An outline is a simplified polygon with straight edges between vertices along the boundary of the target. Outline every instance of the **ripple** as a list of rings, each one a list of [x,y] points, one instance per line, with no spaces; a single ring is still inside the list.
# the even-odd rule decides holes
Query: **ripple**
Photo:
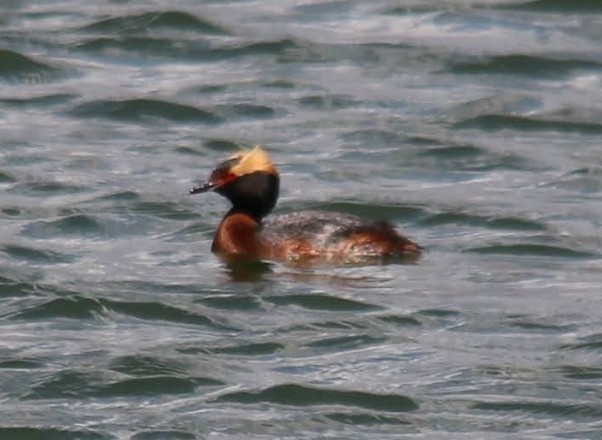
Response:
[[[194,88],[194,92],[195,91],[203,95],[210,95],[215,94],[222,93],[228,90],[228,86],[224,84],[211,84],[207,85],[204,85]]]
[[[240,143],[234,141],[221,139],[210,139],[203,142],[204,147],[214,151],[221,152],[231,153],[239,150],[241,146]]]
[[[61,253],[44,249],[37,249],[25,246],[11,245],[6,245],[1,249],[13,259],[25,261],[34,264],[57,264],[73,262],[76,258],[74,256]]]
[[[167,430],[159,430],[155,431],[149,431],[141,432],[137,433],[130,437],[130,440],[167,440],[165,439],[174,440],[196,440],[198,439],[197,435],[185,431]]]
[[[117,37],[102,37],[90,38],[76,45],[76,49],[91,55],[104,56],[109,55],[112,57],[118,56],[130,58],[133,55],[155,57],[163,60],[167,57],[179,57],[184,56],[193,57],[194,48],[187,44],[176,45],[175,41],[163,38],[134,36],[121,36]]]
[[[12,175],[7,172],[3,171],[0,171],[0,183],[12,183],[16,181],[16,178]]]
[[[45,320],[54,318],[83,319],[93,319],[103,313],[104,309],[101,303],[97,300],[76,295],[70,297],[53,299],[32,307],[27,308],[11,316],[11,320]]]
[[[289,327],[285,327],[280,330],[283,332],[292,332],[290,333],[299,332],[321,330],[327,331],[336,330],[350,331],[353,330],[366,330],[367,324],[356,321],[343,320],[337,321],[329,321],[314,322],[300,325],[294,325]]]
[[[10,439],[45,440],[108,440],[115,439],[118,437],[104,433],[87,430],[79,430],[63,428],[47,427],[0,427],[0,438]]]
[[[59,236],[75,236],[97,238],[103,235],[104,231],[103,225],[93,217],[81,214],[76,214],[54,220],[46,221],[36,221],[29,224],[23,229],[23,234],[32,238],[49,238]]]
[[[423,309],[416,313],[419,315],[437,318],[443,318],[447,319],[452,318],[457,318],[461,316],[461,315],[458,311],[446,309]]]
[[[82,319],[94,319],[100,316],[108,316],[111,312],[145,320],[201,326],[221,330],[234,330],[234,328],[207,316],[160,303],[150,302],[123,302],[105,299],[88,298],[78,295],[72,295],[68,297],[55,298],[25,309],[11,316],[12,320],[44,320],[57,318]]]
[[[567,344],[562,345],[561,348],[566,350],[585,349],[585,350],[600,351],[602,350],[602,333],[600,334],[595,334],[580,338],[578,342]]]
[[[569,365],[553,368],[553,372],[557,372],[567,379],[591,381],[598,381],[602,380],[602,368],[598,367],[577,366]]]
[[[218,48],[214,48],[212,51],[213,57],[224,58],[257,55],[274,55],[285,54],[289,51],[296,49],[300,49],[299,43],[293,39],[285,38],[283,39],[279,39],[264,41],[249,43],[244,42],[229,46]]]
[[[265,300],[277,305],[295,305],[303,308],[312,310],[335,311],[368,311],[380,309],[378,306],[358,301],[321,294],[307,294],[305,295],[298,295],[276,296],[266,297]]]
[[[475,227],[483,227],[488,229],[501,230],[532,231],[544,231],[548,229],[545,224],[539,222],[518,217],[492,217],[460,212],[447,212],[428,215],[420,223],[430,227],[451,224],[465,225]]]
[[[41,377],[31,388],[30,392],[23,397],[26,399],[48,399],[89,397],[102,387],[102,382],[106,380],[107,376],[98,372],[92,373],[70,370],[63,370],[56,373],[52,373]]]
[[[274,109],[268,106],[246,103],[238,103],[236,104],[220,105],[216,107],[216,109],[224,119],[238,119],[242,118],[247,119],[265,119],[273,117],[276,113]]]
[[[534,401],[525,401],[518,400],[511,402],[478,402],[472,405],[474,409],[505,412],[508,411],[518,411],[544,415],[549,417],[554,416],[554,417],[578,416],[599,420],[602,416],[602,408],[598,405],[562,403],[548,400]]]
[[[408,142],[419,145],[419,146],[423,147],[420,152],[420,155],[425,156],[432,156],[446,160],[458,158],[472,158],[488,154],[484,149],[470,144],[464,144],[460,145],[456,144],[449,145],[434,138],[419,136],[421,137],[412,137],[407,139]]]
[[[535,0],[522,3],[514,3],[502,5],[490,6],[493,8],[534,11],[553,12],[591,12],[602,11],[602,4],[597,0],[576,0],[568,2],[563,0]]]
[[[417,155],[417,159],[413,159],[412,162],[418,162],[418,166],[423,164],[421,162],[427,161],[428,166],[432,161],[441,168],[447,170],[486,171],[503,169],[518,170],[527,170],[532,171],[535,165],[524,158],[515,154],[505,154],[493,153],[479,147],[468,144],[455,144],[450,145],[442,143],[436,139],[422,138],[412,138],[408,140],[421,146],[420,150]]]
[[[556,436],[561,439],[573,439],[578,440],[589,439],[593,439],[600,435],[600,428],[592,428],[594,429],[572,430],[556,434]]]
[[[11,190],[10,192],[25,193],[31,196],[47,197],[50,196],[60,196],[68,194],[77,194],[89,191],[89,188],[82,186],[62,182],[43,181],[39,182],[27,182],[16,185]]]
[[[221,296],[210,296],[196,301],[210,307],[223,310],[253,311],[262,309],[262,306],[258,298],[245,295],[229,295],[225,296],[219,295]]]
[[[529,55],[516,54],[512,55],[485,57],[478,60],[465,60],[453,61],[448,71],[457,74],[504,74],[523,75],[531,77],[535,74],[541,78],[556,78],[565,76],[575,70],[590,69],[596,69],[600,67],[600,63],[581,59],[558,59]]]
[[[103,299],[101,302],[106,308],[118,313],[144,320],[160,321],[191,325],[208,327],[219,330],[236,330],[236,329],[207,316],[190,311],[156,302],[121,302]]]
[[[363,129],[342,133],[341,138],[344,142],[366,147],[376,145],[397,147],[404,144],[404,140],[403,136],[391,130],[377,129]]]
[[[268,89],[273,89],[290,90],[298,88],[298,84],[292,81],[286,80],[278,79],[276,80],[268,81],[261,83],[261,86]]]
[[[193,283],[192,284],[184,283],[164,283],[140,280],[123,280],[125,281],[103,282],[102,285],[110,290],[115,291],[125,292],[133,294],[143,292],[146,294],[157,294],[157,296],[169,294],[188,294],[191,292],[198,292],[198,285]]]
[[[179,154],[196,157],[203,156],[203,153],[196,148],[195,147],[187,146],[177,146],[173,148],[173,151]]]
[[[192,31],[198,32],[203,34],[220,35],[224,35],[228,34],[227,30],[220,26],[214,24],[209,21],[186,12],[176,11],[160,11],[114,17],[103,19],[82,27],[81,30],[89,32],[108,32],[122,35],[136,33],[150,34],[158,30],[165,29]]]
[[[377,319],[383,322],[397,326],[404,327],[416,327],[422,325],[421,321],[412,316],[398,315],[393,314],[389,315],[378,316]]]
[[[602,170],[595,167],[589,167],[589,166],[574,170],[558,178],[544,184],[543,186],[558,188],[562,188],[571,191],[591,194],[602,192]]]
[[[133,203],[128,203],[127,208],[128,211],[147,215],[151,215],[156,218],[171,220],[198,220],[198,213],[183,208],[180,203],[169,201],[150,201],[146,202],[140,201]]]
[[[13,82],[41,83],[51,81],[60,75],[61,71],[47,63],[36,61],[18,52],[4,49],[0,49],[0,79]]]
[[[258,392],[236,392],[223,395],[216,399],[217,402],[234,402],[244,404],[266,403],[296,406],[331,405],[351,406],[360,408],[391,412],[403,412],[415,410],[419,408],[418,404],[412,399],[406,396],[397,394],[379,394],[355,391],[347,391],[312,387],[295,384],[283,384],[270,387]]]
[[[24,98],[8,98],[0,99],[0,103],[17,108],[29,107],[40,108],[63,104],[73,101],[78,96],[70,94],[47,94],[49,95],[36,96]]]
[[[566,333],[570,331],[575,331],[575,328],[571,328],[571,326],[565,325],[561,325],[554,323],[550,323],[543,321],[539,321],[534,318],[523,315],[509,315],[504,318],[500,326],[505,326],[512,327],[531,332],[542,334],[555,334]]]
[[[0,362],[0,369],[27,369],[25,370],[43,368],[46,366],[45,363],[39,360],[30,358],[15,358],[13,359],[7,359]]]
[[[76,48],[86,53],[103,56],[121,57],[131,61],[132,55],[143,57],[147,60],[156,60],[164,63],[166,59],[191,60],[195,62],[204,61],[215,61],[263,55],[278,56],[298,47],[296,42],[288,39],[249,43],[247,42],[230,43],[220,46],[203,41],[187,41],[156,37],[123,35],[125,36],[111,37],[107,36],[92,38],[78,44]]]
[[[482,254],[494,254],[505,255],[528,256],[542,256],[549,257],[572,258],[591,258],[596,256],[587,252],[575,250],[558,246],[535,244],[511,244],[509,245],[494,245],[471,248],[466,250],[468,252],[472,252]]]
[[[110,370],[129,375],[136,376],[150,376],[169,375],[186,374],[186,368],[182,363],[175,360],[156,357],[152,356],[133,355],[119,357],[112,360],[109,365]]]
[[[120,191],[114,192],[110,194],[104,195],[96,199],[96,201],[124,201],[128,202],[140,200],[140,194],[132,191],[124,190],[126,191]]]
[[[459,129],[470,128],[477,128],[488,131],[508,130],[529,131],[577,132],[577,133],[593,135],[602,134],[602,123],[570,121],[566,121],[555,118],[551,119],[547,119],[543,117],[496,114],[489,114],[468,119],[455,123],[454,127]]]
[[[368,426],[377,425],[409,425],[413,423],[398,417],[385,416],[380,414],[360,413],[358,412],[350,413],[337,412],[335,413],[326,413],[321,416],[336,422],[353,426],[370,425]]]
[[[343,95],[336,95],[325,94],[321,95],[316,95],[306,96],[298,100],[299,106],[310,108],[316,110],[335,110],[348,108],[358,105],[358,102],[349,96]]]
[[[285,347],[279,343],[265,342],[267,343],[259,343],[239,344],[232,346],[213,349],[211,351],[217,354],[252,356],[256,356],[272,354],[283,351]]]
[[[118,381],[98,388],[90,393],[91,396],[98,397],[125,397],[130,396],[137,399],[140,396],[155,396],[193,393],[197,387],[205,384],[191,378],[176,377],[170,376],[156,376],[152,377],[135,378]]]
[[[275,354],[282,351],[286,348],[282,344],[273,342],[266,342],[264,343],[244,343],[223,347],[211,347],[191,345],[184,346],[177,349],[178,352],[186,354],[215,354],[243,356],[259,356]]]
[[[121,206],[114,204],[109,208],[113,213],[98,215],[73,214],[51,220],[43,220],[31,221],[22,227],[21,234],[27,237],[42,240],[52,240],[59,236],[68,237],[81,240],[98,241],[104,239],[112,239],[118,237],[148,236],[148,234],[156,232],[155,227],[163,220],[193,220],[199,217],[192,212],[172,202],[142,202],[133,206]],[[99,199],[93,202],[95,211],[105,211],[97,203]]]
[[[335,201],[320,205],[319,209],[328,211],[343,212],[374,220],[393,219],[408,221],[414,220],[425,215],[427,211],[424,207],[415,205],[388,205],[384,203],[373,203],[346,201]]]
[[[452,103],[446,111],[450,122],[458,124],[465,123],[479,117],[490,115],[520,115],[524,114],[535,115],[539,113],[544,106],[543,100],[533,95],[519,94],[508,92],[499,92],[494,94],[478,97],[457,103]],[[448,144],[447,139],[442,140],[434,139],[439,145],[444,145]],[[431,136],[419,136],[419,138],[425,138],[428,143],[433,137]]]
[[[198,123],[213,124],[221,122],[221,118],[214,113],[194,107],[155,99],[128,99],[124,100],[106,100],[94,101],[78,105],[71,112],[72,116],[80,117],[105,118],[120,121],[140,121],[147,118],[158,118],[173,122],[188,123],[193,122]]]
[[[420,4],[423,2],[416,2],[416,4],[409,3],[408,5],[400,6],[387,7],[381,11],[383,14],[392,15],[412,15],[436,12],[441,10],[439,3],[432,3],[424,2],[424,4]]]
[[[3,276],[0,276],[0,298],[20,297],[29,296],[35,293],[37,289],[36,283],[25,282],[20,280],[7,277]]]
[[[532,369],[505,365],[481,365],[475,368],[480,375],[498,380],[531,380],[538,376],[538,372]]]
[[[41,380],[31,388],[31,392],[24,397],[28,399],[35,399],[87,398],[92,397],[99,398],[153,396],[193,393],[200,386],[222,385],[223,383],[214,379],[181,377],[166,375],[160,375],[145,377],[129,378],[121,380],[111,380],[111,377],[105,374],[70,370],[63,370]]]
[[[381,344],[388,339],[384,337],[374,337],[367,335],[355,335],[351,336],[347,336],[327,338],[322,339],[310,342],[304,345],[307,347],[324,349],[328,349],[328,352],[332,352],[354,350],[366,346]]]
[[[6,217],[20,217],[23,213],[23,211],[17,208],[11,207],[5,207],[0,209],[0,212]]]

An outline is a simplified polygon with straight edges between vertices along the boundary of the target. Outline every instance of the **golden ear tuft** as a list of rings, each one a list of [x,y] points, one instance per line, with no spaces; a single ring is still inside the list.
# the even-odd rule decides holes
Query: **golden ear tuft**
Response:
[[[260,171],[276,175],[277,172],[267,153],[258,145],[251,150],[250,150],[235,154],[232,158],[240,160],[236,165],[232,167],[230,171],[236,175],[241,176]]]

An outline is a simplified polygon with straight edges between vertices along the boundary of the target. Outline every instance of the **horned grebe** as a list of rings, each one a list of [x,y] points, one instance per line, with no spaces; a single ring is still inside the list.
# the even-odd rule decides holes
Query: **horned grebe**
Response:
[[[420,253],[420,246],[397,233],[389,222],[372,222],[351,214],[315,211],[304,211],[275,216],[267,220],[262,221],[275,207],[279,193],[279,175],[268,155],[260,146],[249,151],[238,153],[216,167],[205,184],[190,189],[191,194],[214,191],[225,197],[232,203],[232,207],[222,220],[215,234],[212,245],[212,252],[229,261],[238,258],[254,260],[270,260],[302,265],[327,264],[365,264],[395,260],[402,261],[415,261]]]

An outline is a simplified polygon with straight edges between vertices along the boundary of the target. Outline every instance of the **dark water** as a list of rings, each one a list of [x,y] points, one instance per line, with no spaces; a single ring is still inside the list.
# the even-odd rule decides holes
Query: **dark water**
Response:
[[[381,1],[52,1],[3,0],[0,4],[0,168],[2,231],[0,243],[0,439],[160,439],[301,438],[594,439],[602,437],[602,238],[602,3],[597,0]],[[187,188],[207,176],[214,163],[240,147],[265,144],[284,176],[280,212],[318,207],[389,219],[428,250],[418,264],[299,271],[278,265],[231,272],[209,252],[212,233],[227,205],[218,195],[188,196]]]

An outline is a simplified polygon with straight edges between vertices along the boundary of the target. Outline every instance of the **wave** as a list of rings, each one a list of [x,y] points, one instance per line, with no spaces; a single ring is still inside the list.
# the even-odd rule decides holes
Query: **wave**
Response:
[[[123,36],[111,36],[93,37],[79,43],[74,47],[78,50],[97,55],[106,55],[112,57],[122,57],[130,59],[133,55],[144,56],[146,60],[155,59],[163,61],[167,59],[190,60],[196,63],[204,61],[216,61],[243,57],[263,55],[285,56],[293,49],[298,49],[300,45],[293,39],[280,39],[265,41],[249,42],[242,40],[237,42],[217,43],[206,41],[202,39],[189,40],[175,39],[153,36],[125,35]]]
[[[5,49],[0,49],[0,80],[11,82],[40,83],[49,82],[61,76],[63,72],[49,63],[39,61],[17,52]]]
[[[570,258],[593,258],[597,256],[591,253],[559,246],[536,244],[510,244],[506,245],[493,245],[477,247],[467,249],[467,252],[483,254],[513,255],[518,256],[540,256],[547,257]]]
[[[156,375],[144,377],[125,378],[116,380],[114,375],[107,372],[92,372],[73,370],[65,370],[50,374],[38,381],[24,397],[26,399],[53,399],[76,398],[98,398],[131,397],[137,399],[141,396],[157,396],[179,394],[192,394],[198,387],[207,386],[223,385],[221,381],[210,378],[201,377],[197,378],[191,377],[182,377],[170,375]]]
[[[266,119],[271,118],[277,114],[276,110],[269,106],[246,103],[237,103],[235,104],[222,104],[215,107],[216,111],[223,117],[228,120],[239,119]]]
[[[78,105],[70,111],[70,114],[77,117],[96,118],[105,118],[120,121],[138,121],[150,118],[158,118],[173,122],[188,123],[192,122],[196,123],[213,124],[220,123],[223,119],[213,112],[188,105],[175,103],[156,99],[149,99],[140,98],[136,99],[112,100],[103,100],[93,101]]]
[[[80,30],[88,32],[97,32],[119,34],[148,33],[152,33],[162,29],[182,30],[199,32],[203,34],[220,35],[228,35],[229,31],[222,26],[216,25],[210,21],[189,13],[180,11],[156,11],[115,17],[105,18],[84,26]]]
[[[114,313],[128,316],[135,319],[208,327],[215,330],[224,331],[230,331],[236,328],[202,313],[198,313],[157,302],[130,302],[93,298],[75,294],[60,298],[53,298],[29,307],[24,308],[10,316],[10,320],[44,320],[62,318],[81,320],[97,319],[102,316],[107,316]]]
[[[349,406],[380,411],[397,412],[413,411],[419,408],[418,403],[410,397],[399,394],[380,394],[365,392],[320,388],[296,384],[283,384],[273,386],[257,392],[236,392],[225,394],[217,398],[216,402],[231,402],[245,404],[265,403],[295,406],[334,405]]]
[[[564,350],[586,350],[598,353],[602,351],[602,333],[596,333],[590,335],[584,336],[579,338],[574,342],[561,345],[560,348]]]
[[[77,96],[73,94],[49,94],[47,95],[36,96],[24,98],[6,98],[0,99],[0,103],[17,108],[30,107],[41,108],[49,106],[59,105],[67,103],[75,99]]]
[[[50,426],[46,427],[8,426],[4,426],[0,428],[0,437],[7,439],[53,439],[76,440],[111,440],[115,437],[105,433],[82,429],[83,430],[63,428],[58,428]]]
[[[102,223],[98,219],[93,216],[81,214],[75,214],[52,220],[39,220],[30,223],[23,228],[22,234],[31,238],[49,238],[57,235],[70,236],[74,235],[89,238],[99,238],[105,233],[105,229]]]
[[[18,245],[6,245],[0,248],[0,251],[4,253],[9,257],[15,260],[26,262],[30,264],[43,265],[48,265],[61,264],[73,262],[76,258],[75,256],[48,250]]]
[[[481,57],[475,60],[455,60],[449,62],[450,66],[446,70],[446,72],[457,74],[485,74],[489,75],[502,74],[523,75],[531,77],[536,76],[539,78],[557,78],[565,76],[576,70],[591,69],[599,69],[602,65],[602,63],[580,59],[575,59],[553,58],[540,56],[517,54],[510,55]]]
[[[483,227],[488,229],[499,230],[530,231],[543,231],[547,230],[547,226],[543,223],[536,221],[517,217],[487,216],[462,212],[445,212],[426,216],[421,223],[427,226],[431,227],[449,224],[458,224],[476,227]]]
[[[284,351],[285,346],[279,343],[267,342],[262,342],[260,343],[243,343],[224,346],[220,347],[188,345],[178,347],[177,351],[180,353],[190,355],[196,355],[200,354],[207,355],[211,354],[216,355],[241,356],[251,356],[255,357],[259,356],[270,355]]]
[[[593,12],[602,11],[602,3],[597,0],[574,0],[570,1],[560,0],[533,0],[531,1],[525,1],[521,3],[515,3],[495,6],[491,6],[492,8],[533,11],[540,12],[585,12]]]
[[[482,147],[470,144],[452,144],[435,139],[422,137],[418,138],[414,137],[408,141],[417,145],[420,149],[414,157],[407,160],[418,165],[431,167],[433,163],[439,167],[447,170],[452,169],[458,171],[486,171],[503,169],[518,170],[533,170],[535,166],[532,162],[517,154],[492,152]]]
[[[264,300],[277,305],[292,305],[311,310],[336,311],[369,311],[381,309],[380,307],[367,303],[345,298],[322,294],[306,294],[304,295],[286,295],[275,296],[264,298]]]
[[[470,405],[474,409],[489,411],[495,411],[499,413],[511,411],[513,412],[518,411],[525,413],[539,414],[543,416],[555,418],[561,416],[565,417],[569,415],[595,418],[599,420],[602,416],[602,410],[599,405],[576,403],[570,403],[555,401],[551,401],[551,399],[531,401],[513,397],[513,400],[509,402],[477,402]]]
[[[513,115],[501,114],[486,114],[461,121],[454,124],[454,128],[458,129],[473,128],[477,128],[486,131],[513,130],[520,131],[542,131],[565,132],[575,132],[588,135],[597,135],[602,134],[602,123],[592,122],[569,121],[563,120],[552,115],[549,118],[544,115],[536,116]]]

